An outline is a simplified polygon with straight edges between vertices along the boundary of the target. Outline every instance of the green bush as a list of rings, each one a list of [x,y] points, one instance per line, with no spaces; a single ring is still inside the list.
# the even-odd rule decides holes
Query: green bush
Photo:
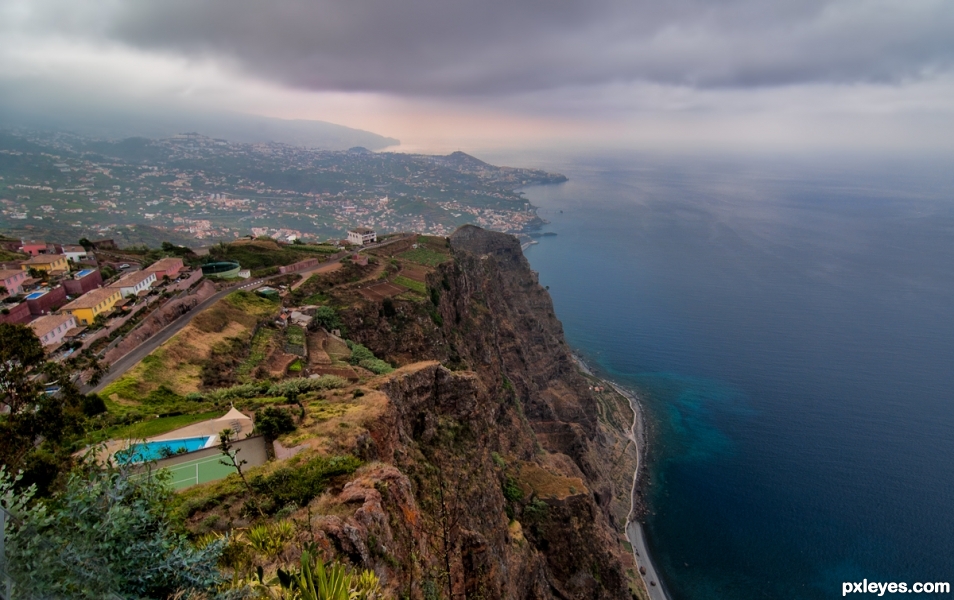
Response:
[[[523,492],[517,483],[512,477],[508,476],[502,487],[504,497],[508,501],[514,503],[521,501],[524,496]]]
[[[255,431],[263,435],[266,440],[273,441],[280,435],[294,431],[296,428],[292,415],[286,408],[266,407],[265,408],[255,412]]]
[[[375,359],[375,356],[369,349],[362,345],[348,340],[347,344],[352,353],[349,359],[349,362],[354,365],[359,364],[362,360]]]
[[[361,464],[361,460],[349,455],[329,458],[317,457],[299,466],[282,467],[267,475],[259,475],[252,478],[250,485],[266,499],[261,507],[263,511],[270,513],[292,503],[298,506],[306,506],[312,499],[325,490],[329,482],[332,478],[353,473]]]
[[[368,370],[376,374],[386,374],[392,372],[394,369],[385,361],[375,358],[361,360],[358,364],[359,366]]]
[[[70,476],[64,490],[51,502],[32,502],[35,488],[15,492],[15,480],[0,467],[0,500],[6,509],[18,514],[19,522],[7,524],[5,547],[9,573],[13,578],[16,598],[55,598],[97,599],[105,598],[167,598],[178,592],[191,596],[215,591],[224,580],[217,566],[225,542],[213,542],[199,550],[173,528],[171,511],[174,504],[174,494],[165,477],[148,474],[134,477],[127,469],[112,468],[102,469],[87,462],[82,470]]]
[[[314,321],[319,326],[329,331],[341,328],[341,321],[335,309],[329,306],[321,306],[316,309],[314,317]]]

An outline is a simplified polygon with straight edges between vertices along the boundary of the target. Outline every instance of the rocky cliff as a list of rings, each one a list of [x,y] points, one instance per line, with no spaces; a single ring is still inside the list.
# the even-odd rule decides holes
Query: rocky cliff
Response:
[[[335,460],[351,455],[361,460],[361,468],[333,480],[317,497],[288,494],[305,500],[281,507],[275,497],[256,496],[254,506],[235,479],[187,494],[187,514],[196,531],[244,529],[266,512],[294,520],[299,544],[289,544],[274,564],[293,564],[302,544],[314,544],[324,556],[375,571],[393,597],[415,599],[620,599],[645,596],[623,530],[628,512],[637,451],[629,436],[633,415],[627,400],[580,372],[566,344],[548,292],[540,286],[514,237],[464,226],[448,240],[436,240],[447,260],[427,270],[426,292],[375,301],[356,292],[362,281],[324,292],[338,309],[345,335],[400,368],[378,378],[366,371],[359,382],[306,399],[297,431],[281,439],[280,459],[291,444],[309,448],[293,458],[268,464],[251,477],[290,484],[308,479],[309,461]],[[380,267],[396,262],[380,254]]]
[[[515,237],[464,226],[449,239],[453,260],[443,264],[427,278],[431,303],[425,307],[402,306],[389,318],[371,302],[348,313],[349,334],[378,354],[408,364],[377,386],[388,402],[380,418],[367,423],[368,435],[361,443],[361,455],[379,466],[365,471],[365,479],[345,486],[342,502],[362,502],[354,516],[341,521],[342,532],[353,518],[358,533],[352,545],[335,542],[358,562],[374,562],[375,549],[359,547],[371,539],[395,558],[385,566],[398,591],[412,597],[429,597],[506,598],[631,598],[639,585],[620,535],[628,512],[636,449],[626,436],[633,417],[624,398],[611,393],[599,393],[575,365],[547,291],[540,286]]]

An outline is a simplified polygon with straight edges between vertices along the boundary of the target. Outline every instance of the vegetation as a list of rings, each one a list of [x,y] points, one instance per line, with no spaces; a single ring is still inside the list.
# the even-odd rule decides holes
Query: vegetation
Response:
[[[392,281],[396,284],[410,289],[425,296],[427,292],[426,285],[422,282],[416,281],[403,276],[395,276]]]
[[[53,502],[35,501],[36,488],[32,486],[17,492],[19,477],[13,479],[0,467],[0,503],[18,518],[7,528],[6,550],[9,566],[7,572],[13,577],[16,598],[31,599],[57,598],[97,599],[115,597],[135,599],[166,598],[175,594],[214,592],[224,580],[217,566],[224,543],[214,542],[200,549],[193,546],[184,535],[173,528],[171,514],[173,492],[163,476],[152,474],[135,477],[127,470],[115,467],[100,468],[87,464],[70,476],[64,490]]]
[[[278,510],[288,505],[305,506],[315,497],[327,488],[330,481],[334,478],[351,474],[361,466],[361,461],[352,456],[336,456],[329,458],[322,456],[316,456],[303,464],[280,467],[271,473],[257,475],[251,478],[250,483],[253,490],[259,494],[257,508],[267,514],[273,514]]]
[[[103,369],[94,356],[85,350],[62,362],[48,362],[43,348],[31,329],[22,325],[0,324],[0,450],[0,467],[5,467],[11,472],[24,471],[23,485],[35,484],[41,496],[50,493],[59,475],[69,469],[73,461],[72,456],[85,432],[89,416],[99,411],[100,405],[93,399],[87,400],[74,383],[76,375],[86,373],[92,382],[98,381]],[[47,393],[46,386],[51,385],[56,391]]]
[[[393,367],[388,363],[377,358],[369,349],[362,345],[348,340],[347,343],[351,353],[349,360],[350,364],[360,366],[376,374],[385,374],[393,371]]]
[[[434,267],[444,262],[450,258],[449,254],[445,252],[441,252],[427,247],[420,247],[396,255],[402,259],[415,263],[431,267]]]

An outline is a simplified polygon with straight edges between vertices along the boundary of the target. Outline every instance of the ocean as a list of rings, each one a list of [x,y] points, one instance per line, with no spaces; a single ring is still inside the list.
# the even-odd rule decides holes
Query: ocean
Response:
[[[653,558],[672,600],[816,599],[842,597],[842,582],[948,582],[954,574],[954,167],[922,160],[659,157],[636,154],[481,156],[495,163],[545,168],[567,174],[568,183],[524,189],[555,236],[542,238],[525,253],[552,296],[570,344],[601,372],[640,393],[652,427],[646,531]]]

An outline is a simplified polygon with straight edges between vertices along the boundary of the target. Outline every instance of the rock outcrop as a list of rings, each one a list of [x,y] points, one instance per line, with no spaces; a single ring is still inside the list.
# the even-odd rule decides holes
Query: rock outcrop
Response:
[[[540,286],[515,237],[464,226],[449,239],[453,258],[428,275],[429,302],[403,305],[389,318],[370,301],[344,314],[349,335],[388,360],[406,365],[376,382],[376,393],[386,396],[381,413],[367,419],[353,451],[368,463],[330,502],[336,506],[320,523],[320,540],[328,550],[362,566],[375,569],[397,596],[415,598],[614,599],[635,597],[639,580],[621,535],[628,512],[636,449],[626,435],[633,418],[625,399],[613,393],[596,393],[571,356],[547,291]]]

